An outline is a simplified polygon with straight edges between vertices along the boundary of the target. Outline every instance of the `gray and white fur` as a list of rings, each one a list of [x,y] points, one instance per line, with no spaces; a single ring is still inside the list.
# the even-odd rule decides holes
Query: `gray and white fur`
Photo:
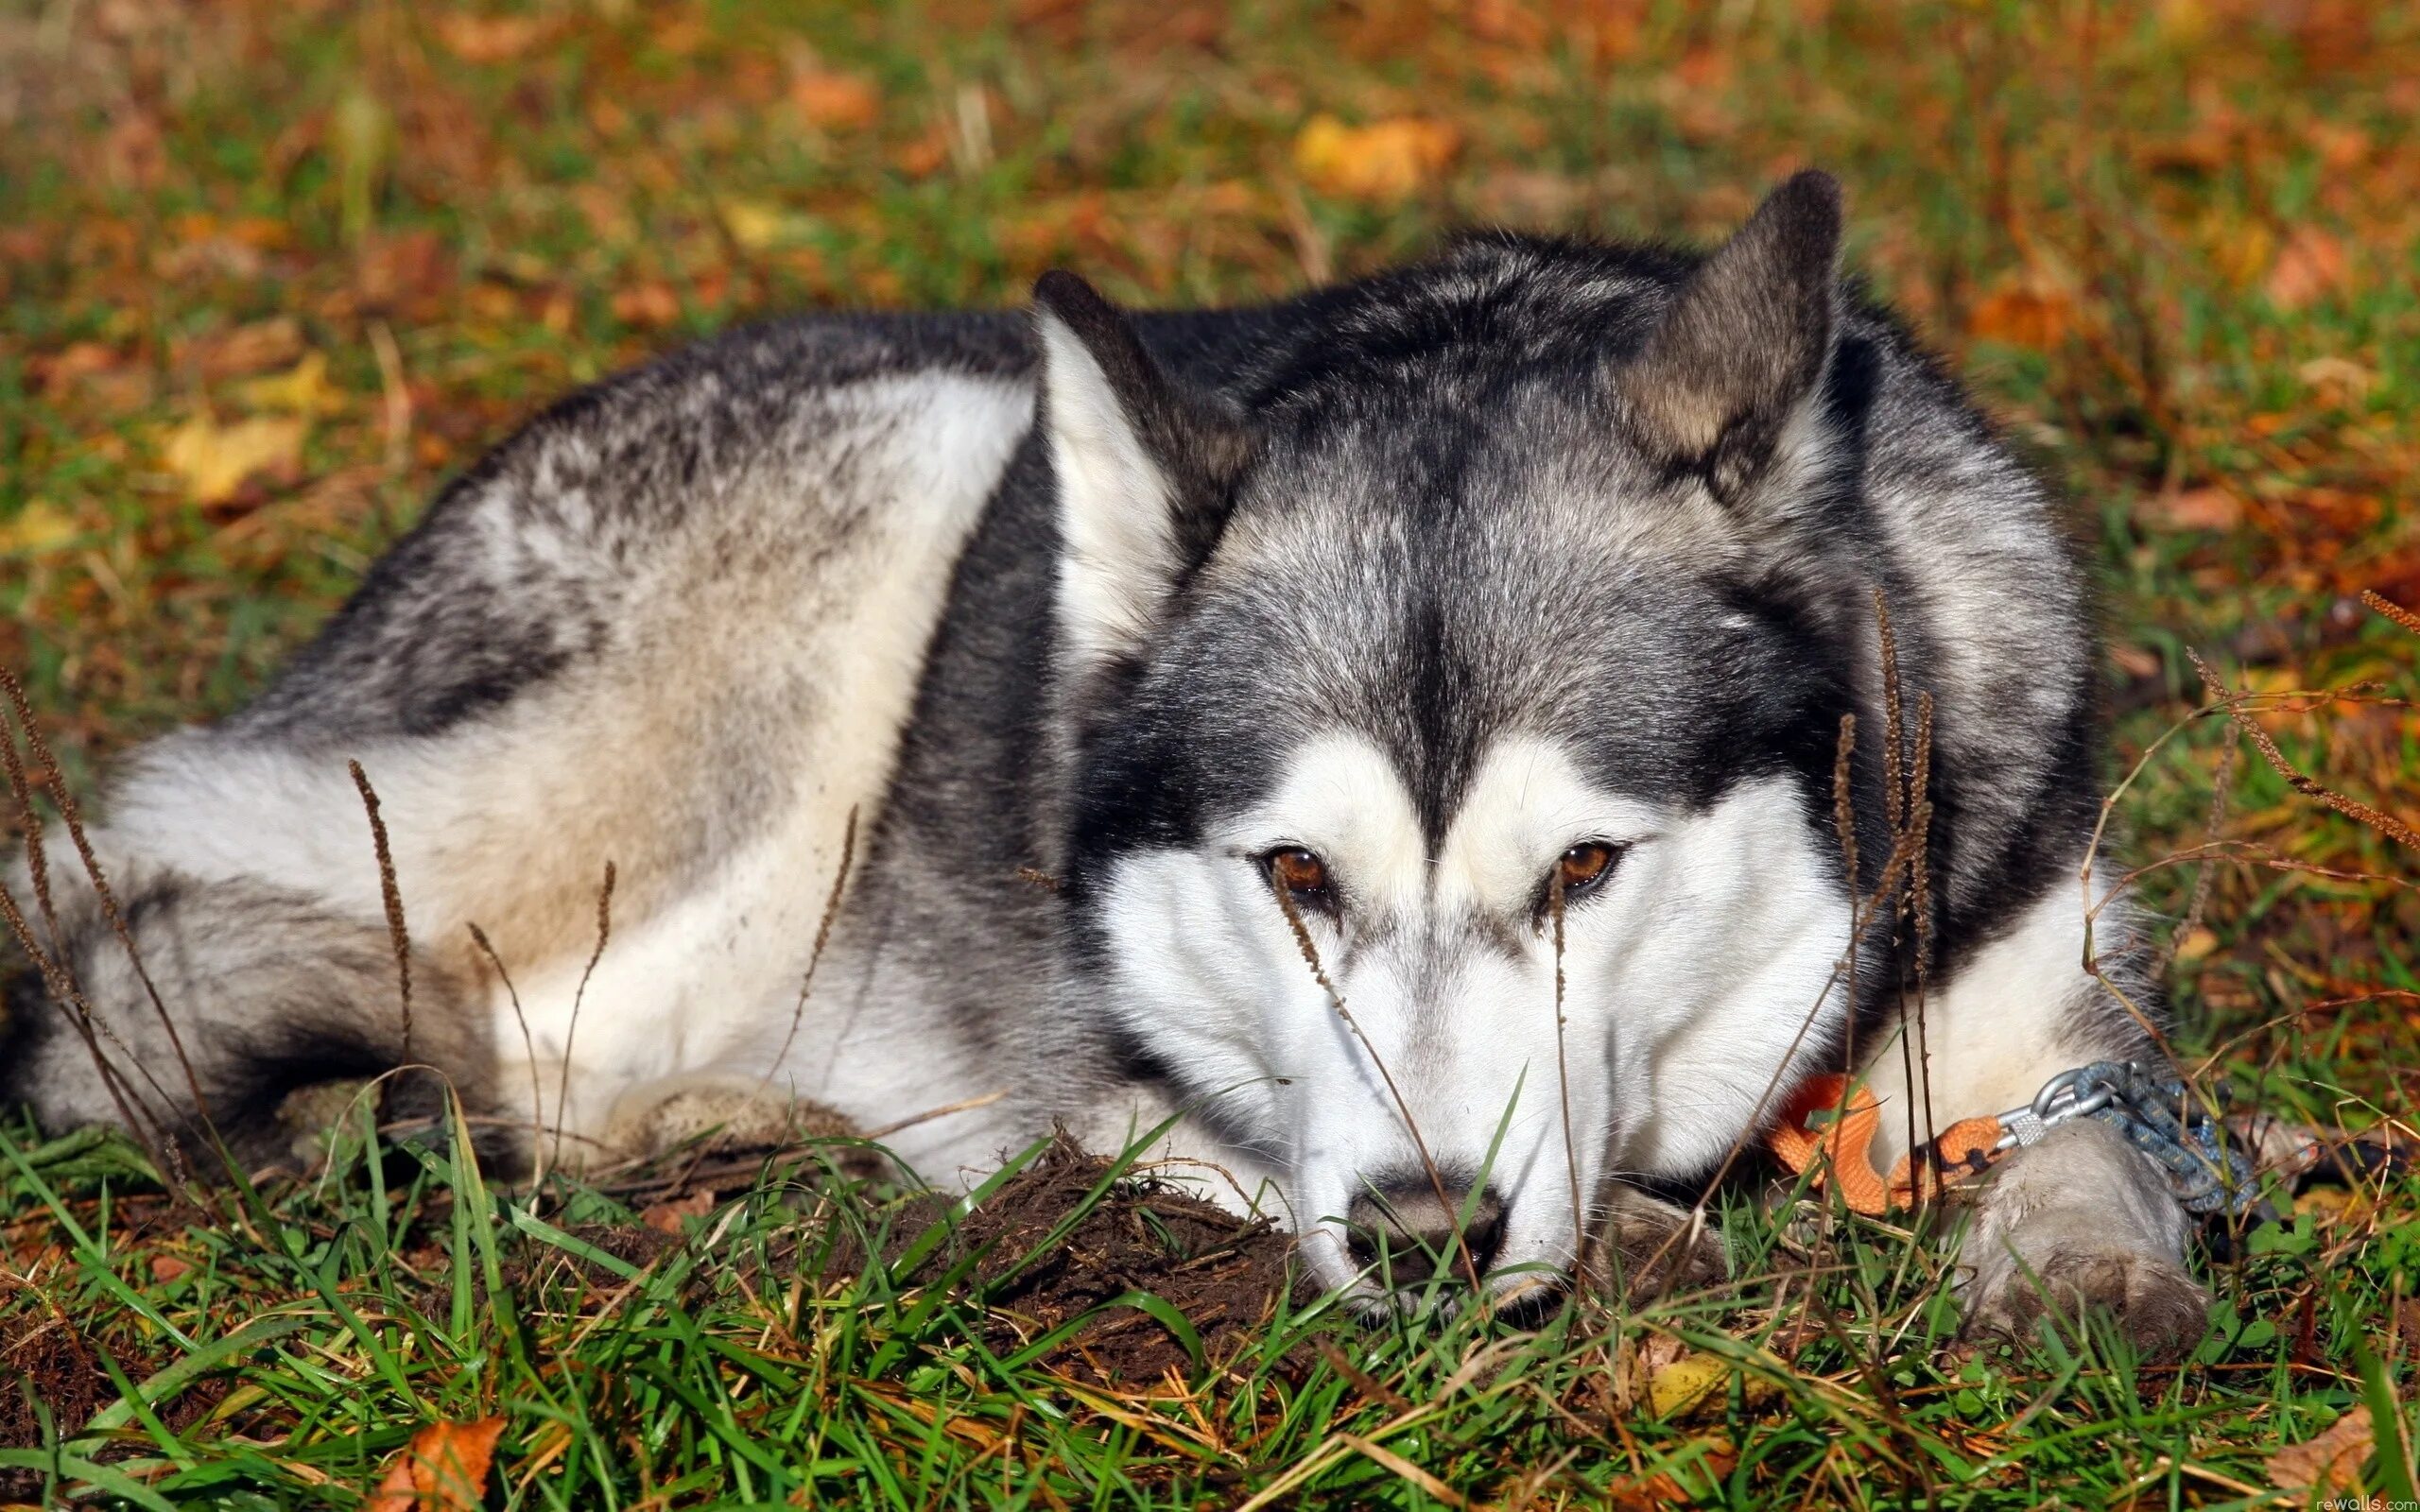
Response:
[[[1032,313],[801,318],[740,332],[585,390],[541,416],[446,490],[308,649],[246,711],[145,747],[118,771],[93,838],[221,1126],[250,1159],[282,1149],[274,1110],[295,1086],[393,1066],[405,1054],[380,885],[349,758],[381,795],[415,954],[415,1057],[444,1071],[522,1161],[614,1159],[770,1099],[890,1126],[901,1159],[945,1180],[1063,1122],[1103,1145],[1178,1114],[1167,1150],[1297,1224],[1321,1276],[1375,1296],[1417,1241],[1459,1220],[1494,1290],[1563,1274],[1647,1188],[1701,1180],[1780,1106],[1772,1091],[1857,1053],[1886,1105],[1887,1161],[1908,1127],[2013,1108],[2072,1064],[2152,1053],[2144,1021],[2086,969],[2087,849],[2101,795],[2092,607],[2058,507],[1930,358],[1837,275],[1838,189],[1801,174],[1712,255],[1485,233],[1419,265],[1257,309],[1127,316],[1068,274],[1044,279]],[[2173,1349],[2201,1327],[2180,1212],[2150,1162],[2089,1125],[2016,1154],[1983,1198],[1967,1254],[1974,1325],[2016,1329],[2048,1302],[2107,1304],[2143,1344]],[[1917,940],[1849,923],[1888,852],[1876,595],[1889,605],[1904,687],[1932,696],[1924,1076],[1910,1087],[1897,1016]],[[48,1127],[119,1118],[64,1010],[19,984],[0,1082]],[[175,1058],[95,901],[62,878],[56,952],[121,1055],[156,1073]],[[1856,714],[1857,878],[1834,834],[1833,766],[1842,714]],[[804,1008],[800,986],[854,818],[856,860]],[[193,1119],[181,1074],[133,1081],[162,1119]],[[2108,905],[2091,937],[2120,983],[2132,926]],[[583,989],[606,863],[615,868],[612,937]]]

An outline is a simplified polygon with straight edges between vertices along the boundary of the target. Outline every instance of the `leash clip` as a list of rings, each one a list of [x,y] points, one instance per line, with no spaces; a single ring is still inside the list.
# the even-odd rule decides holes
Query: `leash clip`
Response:
[[[2075,1067],[2059,1073],[2044,1084],[2028,1106],[2001,1113],[1996,1117],[2005,1131],[1992,1148],[1995,1155],[2038,1143],[2051,1128],[2076,1118],[2089,1116],[2108,1107],[2116,1099],[2115,1088],[2103,1084],[2080,1096],[2075,1088],[2087,1067]]]

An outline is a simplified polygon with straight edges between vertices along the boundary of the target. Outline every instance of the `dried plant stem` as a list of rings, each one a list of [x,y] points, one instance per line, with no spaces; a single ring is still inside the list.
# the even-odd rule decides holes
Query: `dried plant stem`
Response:
[[[769,1083],[776,1071],[785,1063],[802,1025],[816,971],[824,954],[837,920],[853,866],[860,811],[854,804],[846,816],[839,858],[823,910],[821,916],[786,1037],[776,1056],[769,1062],[760,1088]]]
[[[1903,727],[1900,678],[1894,629],[1884,596],[1878,589],[1873,593],[1877,633],[1885,720],[1883,761],[1885,781],[1885,816],[1888,827],[1894,835],[1902,832],[1905,796],[1902,781],[1905,731]]]
[[[1886,901],[1892,897],[1908,861],[1909,843],[1904,835],[1885,861],[1877,885],[1858,900],[1854,876],[1850,939],[1819,990],[1741,1128],[1701,1190],[1691,1211],[1702,1221],[1704,1209],[1746,1150],[1753,1136],[1762,1125],[1825,1003],[1856,972],[1858,946],[1865,931]],[[1847,785],[1848,763],[1836,760],[1835,821],[1854,826],[1853,799]],[[1677,1228],[1645,1262],[1644,1272],[1653,1275],[1686,1228]],[[1854,745],[1854,714],[1842,715],[1842,745]],[[1848,1017],[1854,1019],[1857,1005],[1852,997]],[[1845,1111],[1844,1105],[1834,1109],[1836,1118]]]
[[[2420,635],[2420,615],[2373,591],[2365,590],[2360,595],[2363,604],[2412,634]]]
[[[1566,1003],[1567,986],[1565,965],[1566,933],[1565,889],[1560,866],[1550,876],[1548,895],[1552,927],[1554,1002],[1559,1105],[1575,1228],[1573,1280],[1575,1294],[1583,1297],[1589,1295],[1587,1259],[1587,1210],[1582,1200],[1571,1115],[1566,1041],[1567,1034]]]
[[[379,800],[359,761],[348,760],[347,767],[364,806],[371,831],[381,886],[382,901],[397,971],[401,1015],[401,1059],[405,1064],[412,1061],[413,1019],[409,941],[397,873],[393,863],[389,836],[381,814]]]
[[[11,891],[0,884],[0,915],[43,980],[46,996],[78,1034],[129,1133],[146,1144],[153,1158],[165,1167],[166,1132],[102,1049],[100,1040],[107,1037],[140,1070],[146,1069],[108,1027],[92,1014],[89,1004],[60,958],[43,950]]]
[[[1834,821],[1848,885],[1850,910],[1850,939],[1847,957],[1847,984],[1851,1006],[1843,1059],[1853,1068],[1856,1057],[1855,1029],[1859,992],[1858,961],[1861,931],[1858,872],[1859,855],[1856,832],[1853,789],[1853,759],[1856,743],[1857,720],[1854,712],[1842,713],[1837,739],[1833,778]]]
[[[1385,1062],[1366,1036],[1324,968],[1302,914],[1283,886],[1272,889],[1295,936],[1300,951],[1314,978],[1343,1022],[1370,1057],[1411,1138],[1439,1202],[1453,1218],[1458,1248],[1476,1302],[1483,1297],[1480,1277],[1461,1230],[1461,1210],[1448,1194],[1441,1173],[1409,1108]]]
[[[2298,791],[2410,848],[2420,850],[2420,833],[2400,818],[2329,788],[2296,768],[2233,694],[2202,659],[2188,648],[2187,654],[2204,681],[2229,716],[2238,726],[2278,775]]]
[[[493,968],[506,990],[525,1044],[525,1054],[528,1063],[533,1096],[531,1136],[531,1153],[533,1161],[544,1129],[544,1114],[542,1085],[539,1076],[533,1036],[516,989],[500,956],[480,926],[471,921],[466,927],[474,942]]]
[[[2231,720],[2227,723],[2221,750],[2214,769],[2212,795],[2205,822],[2204,847],[2217,846],[2225,817],[2240,749],[2241,726]],[[2200,926],[2219,868],[2205,862],[2197,872],[2186,910],[2176,928],[2171,932],[2156,956],[2152,973],[2154,979],[2164,979],[2173,966],[2180,948],[2187,937]]]
[[[199,1118],[206,1129],[212,1126],[211,1109],[180,1033],[134,944],[130,928],[82,822],[80,811],[59,763],[42,734],[22,684],[10,669],[0,667],[0,690],[4,690],[24,735],[27,750],[45,774],[44,789],[55,803],[101,908],[161,1023],[186,1081]],[[57,940],[57,927],[45,884],[38,884],[38,901],[44,913],[44,921]],[[21,809],[29,837],[39,831],[39,820],[31,805],[28,788]],[[164,1143],[173,1175],[183,1178],[182,1156],[171,1138]],[[17,765],[12,745],[9,765]]]
[[[0,728],[0,766],[5,766],[12,806],[23,831],[26,859],[37,908],[48,936],[51,950],[64,957],[64,947],[50,887],[42,820],[33,799],[33,789],[10,731]]]
[[[1939,1133],[1931,1099],[1927,1020],[1929,972],[1932,945],[1932,903],[1929,874],[1929,843],[1933,807],[1929,793],[1933,732],[1933,699],[1928,690],[1920,690],[1917,696],[1915,749],[1910,779],[1907,846],[1910,862],[1910,903],[1913,939],[1915,1074],[1911,1080],[1921,1100],[1927,1142]],[[1918,1200],[1923,1201],[1927,1190],[1919,1183]]]
[[[615,865],[610,858],[605,865],[596,905],[597,928],[596,944],[578,983],[566,1030],[553,1130],[554,1138],[549,1165],[560,1160],[560,1147],[564,1134],[564,1118],[574,1043],[585,991],[611,936],[611,902],[616,878]]]

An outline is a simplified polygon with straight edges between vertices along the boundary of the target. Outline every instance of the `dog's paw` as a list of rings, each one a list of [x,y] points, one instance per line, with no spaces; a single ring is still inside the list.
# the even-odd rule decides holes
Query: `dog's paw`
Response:
[[[1970,1292],[1962,1336],[1970,1345],[1997,1340],[2022,1342],[2033,1338],[2046,1314],[2053,1314],[2066,1330],[2072,1332],[2093,1314],[2105,1314],[2143,1359],[2157,1361],[2177,1359],[2200,1344],[2208,1327],[2208,1295],[2181,1265],[2161,1257],[2124,1247],[2060,1245],[2021,1255],[2001,1254],[1979,1266]]]
[[[821,1104],[793,1099],[757,1083],[698,1077],[659,1084],[628,1095],[613,1109],[606,1136],[608,1144],[626,1156],[648,1159],[700,1141],[713,1150],[755,1150],[778,1148],[806,1141],[854,1138],[861,1132],[842,1114]],[[873,1175],[881,1161],[870,1149],[851,1149],[840,1160],[841,1168],[850,1175]]]

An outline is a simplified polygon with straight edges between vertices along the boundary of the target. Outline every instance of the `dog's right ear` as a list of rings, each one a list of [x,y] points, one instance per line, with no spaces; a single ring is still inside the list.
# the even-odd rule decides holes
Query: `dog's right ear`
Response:
[[[1063,656],[1077,679],[1136,651],[1156,626],[1175,587],[1208,557],[1225,522],[1233,484],[1250,457],[1250,442],[1242,426],[1180,388],[1147,352],[1125,314],[1075,274],[1046,272],[1034,288],[1036,328],[1043,357],[1042,416],[1059,497],[1060,549],[1057,609]]]

